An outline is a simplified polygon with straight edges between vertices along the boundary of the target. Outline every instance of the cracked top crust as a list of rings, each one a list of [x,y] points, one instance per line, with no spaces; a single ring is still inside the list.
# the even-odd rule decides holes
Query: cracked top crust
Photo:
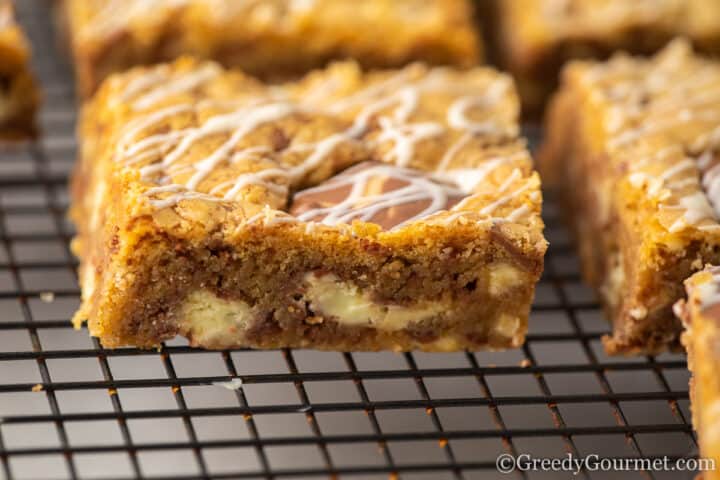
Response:
[[[720,197],[720,64],[694,54],[687,42],[678,39],[650,60],[619,54],[607,63],[575,62],[565,70],[563,82],[574,85],[574,90],[599,114],[597,120],[598,135],[594,136],[594,150],[606,154],[629,199],[638,198],[637,208],[646,213],[646,223],[655,225],[666,235],[720,235],[719,213]]]
[[[228,237],[251,225],[309,231],[317,229],[362,235],[396,235],[419,223],[446,228],[452,225],[474,225],[485,230],[501,223],[509,234],[538,245],[542,244],[539,181],[517,129],[518,103],[510,78],[487,67],[461,71],[415,64],[401,70],[364,74],[354,62],[341,63],[311,74],[299,82],[269,87],[237,72],[225,71],[216,64],[184,58],[168,65],[136,69],[110,78],[83,112],[82,132],[84,165],[79,166],[75,181],[88,185],[83,205],[75,210],[82,230],[100,228],[116,184],[121,186],[128,217],[152,217],[157,227],[187,236],[202,236],[218,228]],[[407,178],[408,170],[446,188],[437,189],[457,200],[385,227],[359,219],[357,215],[308,218],[287,213],[296,192],[315,186],[350,166],[367,161],[379,162],[381,178]]]

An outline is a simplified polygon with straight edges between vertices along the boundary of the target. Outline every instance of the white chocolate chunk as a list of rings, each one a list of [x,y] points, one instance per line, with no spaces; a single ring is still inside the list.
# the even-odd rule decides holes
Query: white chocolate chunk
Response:
[[[515,338],[518,332],[521,323],[518,317],[506,314],[502,314],[499,319],[494,328],[494,332],[500,336],[508,338]]]
[[[522,285],[524,279],[522,271],[508,264],[502,263],[491,268],[489,275],[489,283],[488,287],[491,295],[496,296],[500,295],[510,289]]]
[[[225,346],[229,347],[237,344],[238,333],[245,329],[253,317],[252,309],[246,302],[239,300],[225,300],[206,290],[199,290],[190,294],[183,304],[180,310],[179,324],[180,332],[202,345],[215,345],[219,347]]]
[[[379,304],[373,301],[368,294],[360,291],[355,285],[341,281],[334,275],[330,274],[319,276],[312,273],[307,273],[304,280],[308,286],[306,294],[306,298],[310,301],[310,307],[319,315],[331,316],[334,320],[343,325],[350,326],[368,326],[383,330],[395,331],[406,328],[409,324],[422,321],[447,310],[447,306],[432,303],[410,307],[406,306],[387,304]]]

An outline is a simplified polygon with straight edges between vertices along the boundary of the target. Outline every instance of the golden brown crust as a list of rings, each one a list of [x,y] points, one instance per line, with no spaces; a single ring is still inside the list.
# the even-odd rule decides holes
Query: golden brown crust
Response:
[[[694,427],[697,432],[701,456],[712,460],[717,464],[720,460],[720,385],[718,347],[720,343],[720,295],[720,271],[718,267],[708,266],[702,271],[697,273],[685,282],[688,299],[676,303],[676,312],[683,322],[685,329],[682,336],[682,342],[688,353],[688,366],[692,373],[690,382],[691,406]],[[716,471],[707,471],[702,474],[705,480],[720,480],[720,473]]]
[[[471,4],[466,0],[308,0],[302,1],[166,0],[150,2],[146,0],[63,0],[59,17],[68,24],[64,28],[72,50],[81,94],[89,96],[106,76],[137,65],[145,65],[174,59],[181,55],[189,55],[218,61],[227,66],[238,67],[253,75],[271,79],[299,75],[333,60],[356,59],[365,67],[398,67],[416,59],[432,63],[467,66],[475,64],[481,55],[481,47],[473,26]]]
[[[539,181],[517,129],[518,103],[509,78],[490,69],[462,71],[413,65],[402,70],[363,74],[356,63],[341,63],[311,74],[298,83],[269,87],[239,73],[221,70],[216,64],[181,59],[172,64],[138,69],[110,78],[83,111],[81,125],[81,157],[73,181],[73,216],[80,232],[74,246],[82,259],[83,306],[75,319],[89,321],[90,331],[110,347],[127,344],[151,346],[179,332],[192,337],[195,344],[211,348],[232,345],[269,346],[306,346],[337,349],[449,349],[512,346],[522,341],[535,284],[541,272],[546,243],[541,232]],[[337,215],[335,221],[309,222],[285,213],[296,191],[318,184],[349,166],[368,160],[382,161],[384,174],[405,178],[407,171],[429,172],[463,192],[463,199],[446,211],[443,206],[385,229],[374,223]],[[398,320],[405,308],[425,308],[407,327],[390,330],[338,323],[330,312],[318,312],[310,298],[314,278],[331,278],[375,307],[397,313],[386,317]],[[212,341],[182,327],[185,301],[201,290],[226,301],[221,308],[252,310],[252,323]],[[435,199],[432,188],[410,194]],[[392,192],[386,205],[401,205]]]
[[[40,97],[36,83],[29,69],[29,61],[30,49],[23,33],[15,20],[11,2],[4,0],[0,0],[0,137],[14,139],[33,134],[35,130],[35,112],[38,106]]]
[[[720,65],[693,54],[687,42],[676,41],[652,59],[631,58],[621,54],[606,63],[575,62],[564,71],[563,86],[551,104],[547,119],[547,141],[539,155],[540,171],[561,190],[570,214],[579,246],[586,279],[597,288],[613,324],[613,335],[604,344],[610,353],[655,352],[677,347],[680,325],[672,315],[671,306],[682,294],[681,282],[707,262],[716,261],[720,256],[720,227],[717,213],[719,194],[715,180],[718,172],[718,138],[717,120],[720,116]]]
[[[627,51],[636,54],[648,54],[656,52],[675,36],[682,36],[692,41],[697,48],[705,52],[716,54],[720,53],[720,4],[714,0],[641,0],[627,1],[605,0],[496,0],[499,11],[498,41],[504,66],[516,76],[524,105],[530,112],[536,112],[543,104],[556,85],[558,73],[566,61],[576,58],[604,58],[619,50]]]

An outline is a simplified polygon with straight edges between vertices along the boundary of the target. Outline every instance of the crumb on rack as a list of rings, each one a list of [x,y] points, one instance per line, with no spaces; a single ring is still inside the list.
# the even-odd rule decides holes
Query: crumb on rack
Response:
[[[55,300],[55,296],[54,292],[41,292],[39,295],[40,300],[45,303],[51,303]]]
[[[222,382],[213,382],[212,385],[235,391],[242,389],[243,382],[241,378],[236,378],[231,379],[230,381]]]

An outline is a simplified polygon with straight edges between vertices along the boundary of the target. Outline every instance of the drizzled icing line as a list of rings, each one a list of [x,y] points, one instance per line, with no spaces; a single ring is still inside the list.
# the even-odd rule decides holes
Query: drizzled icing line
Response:
[[[636,188],[647,186],[648,195],[658,196],[661,210],[678,210],[680,216],[668,228],[670,232],[677,232],[689,226],[705,230],[720,229],[719,225],[705,225],[708,221],[716,223],[720,214],[720,185],[717,168],[710,168],[706,165],[720,148],[720,68],[709,61],[695,58],[689,45],[684,41],[675,41],[653,59],[648,61],[632,61],[626,57],[617,57],[604,66],[600,64],[587,70],[581,79],[606,92],[603,101],[610,103],[609,113],[605,120],[605,128],[610,133],[606,145],[607,149],[631,157],[629,181]],[[664,147],[648,155],[643,155],[639,148],[659,141],[661,146],[666,132],[678,131],[678,143]],[[645,172],[662,164],[660,173],[650,174]],[[642,68],[643,80],[638,82],[637,68]],[[661,193],[673,199],[666,201]]]
[[[176,78],[172,78],[160,88],[145,88],[146,84],[134,85],[137,92],[128,96],[133,97],[142,91],[142,95],[138,95],[132,103],[132,107],[137,110],[142,110],[147,109],[161,102],[169,96],[190,91],[195,88],[217,77],[221,73],[221,69],[215,64],[210,63],[204,65],[199,69]]]
[[[381,132],[377,139],[378,142],[390,141],[394,145],[387,157],[393,160],[396,165],[403,167],[407,166],[412,162],[415,145],[422,140],[432,138],[441,135],[446,129],[440,124],[432,122],[396,125],[385,116],[380,119]]]
[[[468,197],[456,205],[448,212],[443,211],[438,212],[427,220],[446,225],[447,225],[459,219],[463,219],[467,220],[469,216],[476,213],[485,217],[475,221],[475,224],[515,222],[527,215],[531,214],[533,210],[529,204],[524,203],[503,217],[499,217],[495,216],[496,210],[509,202],[514,198],[519,196],[526,192],[533,187],[533,180],[528,178],[516,189],[509,192],[499,199],[478,212],[467,209],[467,204],[472,197]],[[529,194],[529,199],[534,202],[538,202],[542,199],[539,191],[534,191]],[[516,179],[521,177],[514,176]],[[439,218],[434,219],[435,215]]]
[[[294,199],[299,200],[306,196],[350,186],[349,194],[340,202],[329,207],[314,208],[295,216],[300,221],[309,221],[322,216],[321,224],[332,226],[342,223],[349,223],[353,220],[369,221],[385,209],[418,202],[429,201],[428,205],[420,212],[393,227],[395,229],[446,208],[451,196],[459,196],[465,193],[455,187],[428,178],[416,171],[390,165],[380,165],[367,168],[357,172],[342,174],[322,185],[299,192]],[[398,180],[408,185],[394,190],[367,196],[370,181],[377,178]]]
[[[166,208],[175,205],[177,202],[177,195],[181,194],[184,199],[199,199],[209,201],[220,201],[218,197],[197,192],[189,192],[184,190],[182,186],[178,185],[168,185],[166,186],[154,187],[145,192],[147,195],[152,197],[154,195],[164,193],[170,193],[175,194],[162,199],[154,199],[152,198],[149,200],[152,205],[158,209]]]
[[[399,167],[406,167],[412,162],[417,143],[443,134],[448,127],[438,122],[409,122],[418,107],[422,91],[453,90],[461,88],[451,79],[445,79],[434,69],[416,81],[408,79],[414,67],[410,67],[388,78],[334,102],[324,110],[332,114],[361,105],[349,129],[313,142],[290,145],[283,151],[307,154],[298,165],[286,166],[282,165],[257,172],[243,173],[212,187],[208,193],[199,193],[198,188],[216,169],[227,162],[238,162],[251,157],[266,160],[271,152],[265,147],[253,147],[238,151],[233,151],[240,140],[260,126],[305,111],[308,107],[285,100],[265,99],[266,103],[258,102],[242,105],[221,104],[216,106],[227,106],[231,110],[209,116],[199,126],[170,131],[163,125],[177,115],[195,112],[200,104],[176,104],[141,116],[130,122],[119,137],[116,158],[126,166],[144,164],[139,168],[141,180],[158,185],[145,193],[149,196],[164,196],[161,200],[154,199],[150,203],[157,208],[172,206],[185,199],[236,200],[247,186],[259,186],[278,196],[286,196],[294,185],[320,164],[342,143],[360,139],[369,131],[371,121],[377,117],[378,134],[370,141],[377,145],[389,144],[391,148],[384,149],[383,160]],[[471,96],[463,95],[451,103],[446,115],[449,128],[465,132],[445,153],[438,167],[467,194],[494,169],[515,157],[516,153],[506,157],[491,158],[476,168],[447,170],[458,153],[475,135],[498,134],[516,135],[516,125],[502,126],[491,121],[475,122],[468,119],[468,111],[473,108],[493,108],[504,96],[512,85],[507,77],[500,76],[487,84],[484,95]],[[161,66],[129,82],[120,98],[136,109],[150,108],[177,94],[200,87],[216,78],[221,70],[213,64],[207,64],[189,75],[174,78],[168,66]],[[198,141],[215,134],[228,135],[228,139],[204,157],[186,166],[177,163]],[[189,178],[183,184],[167,184],[171,176],[189,173]],[[283,98],[283,92],[274,92],[275,98]],[[160,132],[142,137],[147,130]]]

